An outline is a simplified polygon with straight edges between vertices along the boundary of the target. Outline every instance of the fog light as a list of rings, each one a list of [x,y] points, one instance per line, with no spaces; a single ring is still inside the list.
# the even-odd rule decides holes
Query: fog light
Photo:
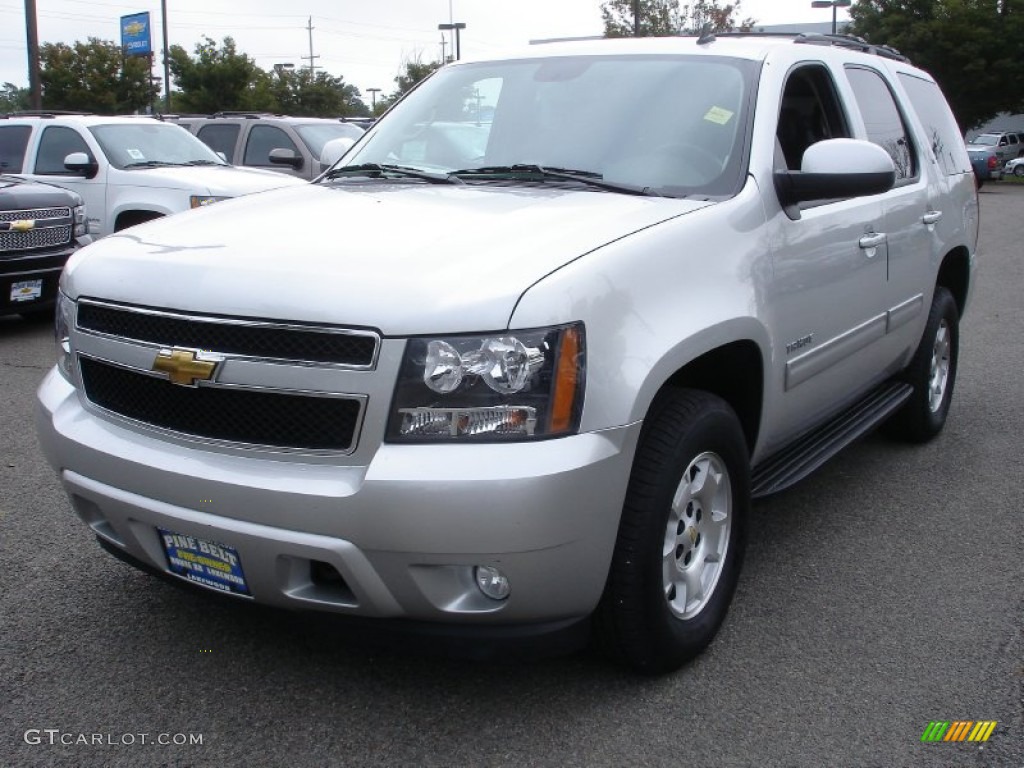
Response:
[[[482,593],[489,598],[496,600],[505,600],[510,593],[510,585],[508,579],[499,569],[489,566],[477,566],[474,571],[477,584]]]

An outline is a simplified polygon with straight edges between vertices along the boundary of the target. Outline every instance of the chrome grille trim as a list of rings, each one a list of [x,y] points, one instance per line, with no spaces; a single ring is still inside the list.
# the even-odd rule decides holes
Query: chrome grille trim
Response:
[[[28,209],[16,211],[0,211],[0,222],[9,222],[30,219],[38,222],[42,220],[61,219],[70,219],[72,215],[71,207],[55,207],[57,208],[33,209]]]
[[[113,303],[92,299],[78,299],[78,306],[91,306],[123,313],[131,313],[189,323],[205,323],[216,326],[266,330],[302,334],[315,334],[367,340],[372,344],[372,350],[365,363],[336,362],[320,360],[306,359],[300,356],[274,356],[250,354],[203,346],[202,348],[217,353],[225,358],[267,363],[332,368],[347,370],[372,370],[376,367],[381,345],[381,334],[371,330],[300,324],[277,321],[193,314]],[[110,333],[83,325],[80,312],[76,312],[75,329],[81,333],[121,341],[127,341],[156,349],[178,347],[193,348],[197,345],[185,344],[179,339],[173,338],[148,339],[136,336]]]

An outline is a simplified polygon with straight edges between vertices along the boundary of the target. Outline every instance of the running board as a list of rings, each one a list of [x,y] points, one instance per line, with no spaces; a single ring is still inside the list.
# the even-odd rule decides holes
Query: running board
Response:
[[[821,426],[803,435],[792,444],[756,466],[752,474],[752,496],[756,498],[766,496],[790,487],[810,474],[843,449],[876,427],[899,408],[912,394],[913,388],[906,383],[892,381],[879,386],[862,399]]]

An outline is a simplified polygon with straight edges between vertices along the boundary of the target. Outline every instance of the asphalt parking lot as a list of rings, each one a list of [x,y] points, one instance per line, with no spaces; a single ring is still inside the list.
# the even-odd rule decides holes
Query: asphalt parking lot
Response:
[[[586,652],[541,659],[473,661],[422,653],[415,643],[387,647],[351,642],[335,624],[217,601],[167,585],[123,565],[101,551],[73,513],[36,443],[32,414],[34,390],[54,356],[50,327],[0,317],[0,766],[309,765],[394,766],[885,766],[1024,766],[1024,524],[1024,385],[1024,185],[988,184],[980,192],[982,225],[978,281],[962,330],[960,371],[947,430],[927,446],[907,447],[874,435],[845,452],[800,486],[756,505],[746,564],[732,611],[711,651],[671,677],[637,678]],[[921,743],[922,731],[934,720],[998,722],[987,743]]]

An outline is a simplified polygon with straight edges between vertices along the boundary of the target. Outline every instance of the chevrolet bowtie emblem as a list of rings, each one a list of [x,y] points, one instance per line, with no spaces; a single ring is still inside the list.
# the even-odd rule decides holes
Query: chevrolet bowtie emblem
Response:
[[[217,365],[217,361],[200,360],[195,352],[190,350],[176,349],[172,350],[164,349],[159,352],[153,364],[152,370],[166,373],[171,383],[188,386],[196,386],[198,381],[208,381],[213,378]]]
[[[28,232],[35,228],[35,220],[13,220],[15,221],[0,223],[0,231]]]

